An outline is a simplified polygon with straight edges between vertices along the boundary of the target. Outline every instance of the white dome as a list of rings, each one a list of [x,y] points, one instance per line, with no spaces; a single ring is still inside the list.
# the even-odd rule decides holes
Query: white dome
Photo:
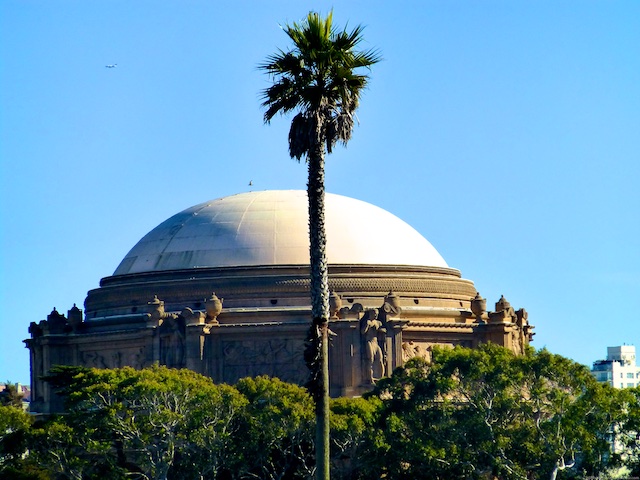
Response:
[[[145,235],[126,256],[113,275],[196,268],[242,266],[309,265],[308,208],[306,190],[251,192],[225,197],[196,205],[173,216]],[[448,267],[445,261],[432,245],[412,227],[387,211],[362,201],[334,194],[325,194],[328,263],[334,265],[402,265]]]

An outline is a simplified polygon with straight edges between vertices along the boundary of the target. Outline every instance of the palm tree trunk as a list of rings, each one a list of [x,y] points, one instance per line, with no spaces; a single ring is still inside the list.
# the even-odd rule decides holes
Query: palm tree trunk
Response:
[[[326,254],[325,212],[324,199],[325,195],[324,178],[324,155],[323,144],[319,140],[313,150],[313,154],[308,156],[308,182],[307,189],[309,209],[310,263],[310,288],[313,324],[319,346],[318,373],[315,377],[317,382],[315,387],[316,431],[316,480],[326,480],[330,479],[329,464],[329,391],[328,356],[328,328],[329,306],[328,269]]]

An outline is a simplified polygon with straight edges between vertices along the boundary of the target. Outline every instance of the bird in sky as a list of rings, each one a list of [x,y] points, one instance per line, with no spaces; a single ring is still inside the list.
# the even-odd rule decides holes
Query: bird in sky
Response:
[[[251,179],[248,185],[251,186],[253,185],[252,181]]]
[[[104,67],[108,68],[113,68],[117,67],[117,63],[115,64],[109,64]]]

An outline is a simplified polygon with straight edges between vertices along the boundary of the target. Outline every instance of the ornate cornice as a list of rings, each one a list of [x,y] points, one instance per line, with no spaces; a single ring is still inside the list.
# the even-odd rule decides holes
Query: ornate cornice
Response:
[[[478,325],[471,323],[459,323],[437,322],[422,322],[410,321],[407,326],[407,328],[414,329],[454,329],[472,329]]]
[[[285,297],[307,299],[310,286],[307,267],[286,267],[208,269],[188,271],[166,272],[125,275],[103,279],[101,288],[90,291],[85,302],[85,312],[89,320],[96,311],[124,314],[123,309],[144,309],[148,301],[156,295],[165,301],[169,309],[187,306],[194,308],[214,291],[235,304],[251,304],[252,299]],[[391,290],[401,297],[425,297],[469,301],[475,296],[476,292],[473,282],[461,278],[457,270],[444,268],[389,266],[353,266],[331,267],[329,274],[329,288],[344,297],[373,296],[384,296]]]

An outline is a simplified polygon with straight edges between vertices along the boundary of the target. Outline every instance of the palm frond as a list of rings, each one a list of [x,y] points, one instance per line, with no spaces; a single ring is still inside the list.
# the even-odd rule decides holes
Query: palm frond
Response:
[[[258,67],[274,78],[274,83],[262,92],[262,105],[265,109],[264,120],[268,123],[277,113],[284,114],[294,111],[299,112],[293,119],[289,137],[290,156],[299,160],[308,153],[312,145],[311,135],[321,136],[315,141],[325,144],[326,151],[330,152],[337,142],[346,144],[350,138],[354,123],[353,119],[363,91],[367,84],[369,77],[356,71],[363,68],[370,68],[382,58],[377,50],[356,51],[362,40],[364,27],[359,25],[350,31],[346,29],[338,31],[334,28],[332,11],[325,18],[315,12],[310,12],[303,21],[285,26],[284,30],[293,43],[292,49],[287,52],[279,50]],[[311,117],[320,120],[311,122]]]
[[[290,156],[300,161],[302,157],[307,155],[310,150],[313,140],[311,133],[315,130],[313,120],[303,113],[299,113],[293,118],[289,134],[289,148]]]

